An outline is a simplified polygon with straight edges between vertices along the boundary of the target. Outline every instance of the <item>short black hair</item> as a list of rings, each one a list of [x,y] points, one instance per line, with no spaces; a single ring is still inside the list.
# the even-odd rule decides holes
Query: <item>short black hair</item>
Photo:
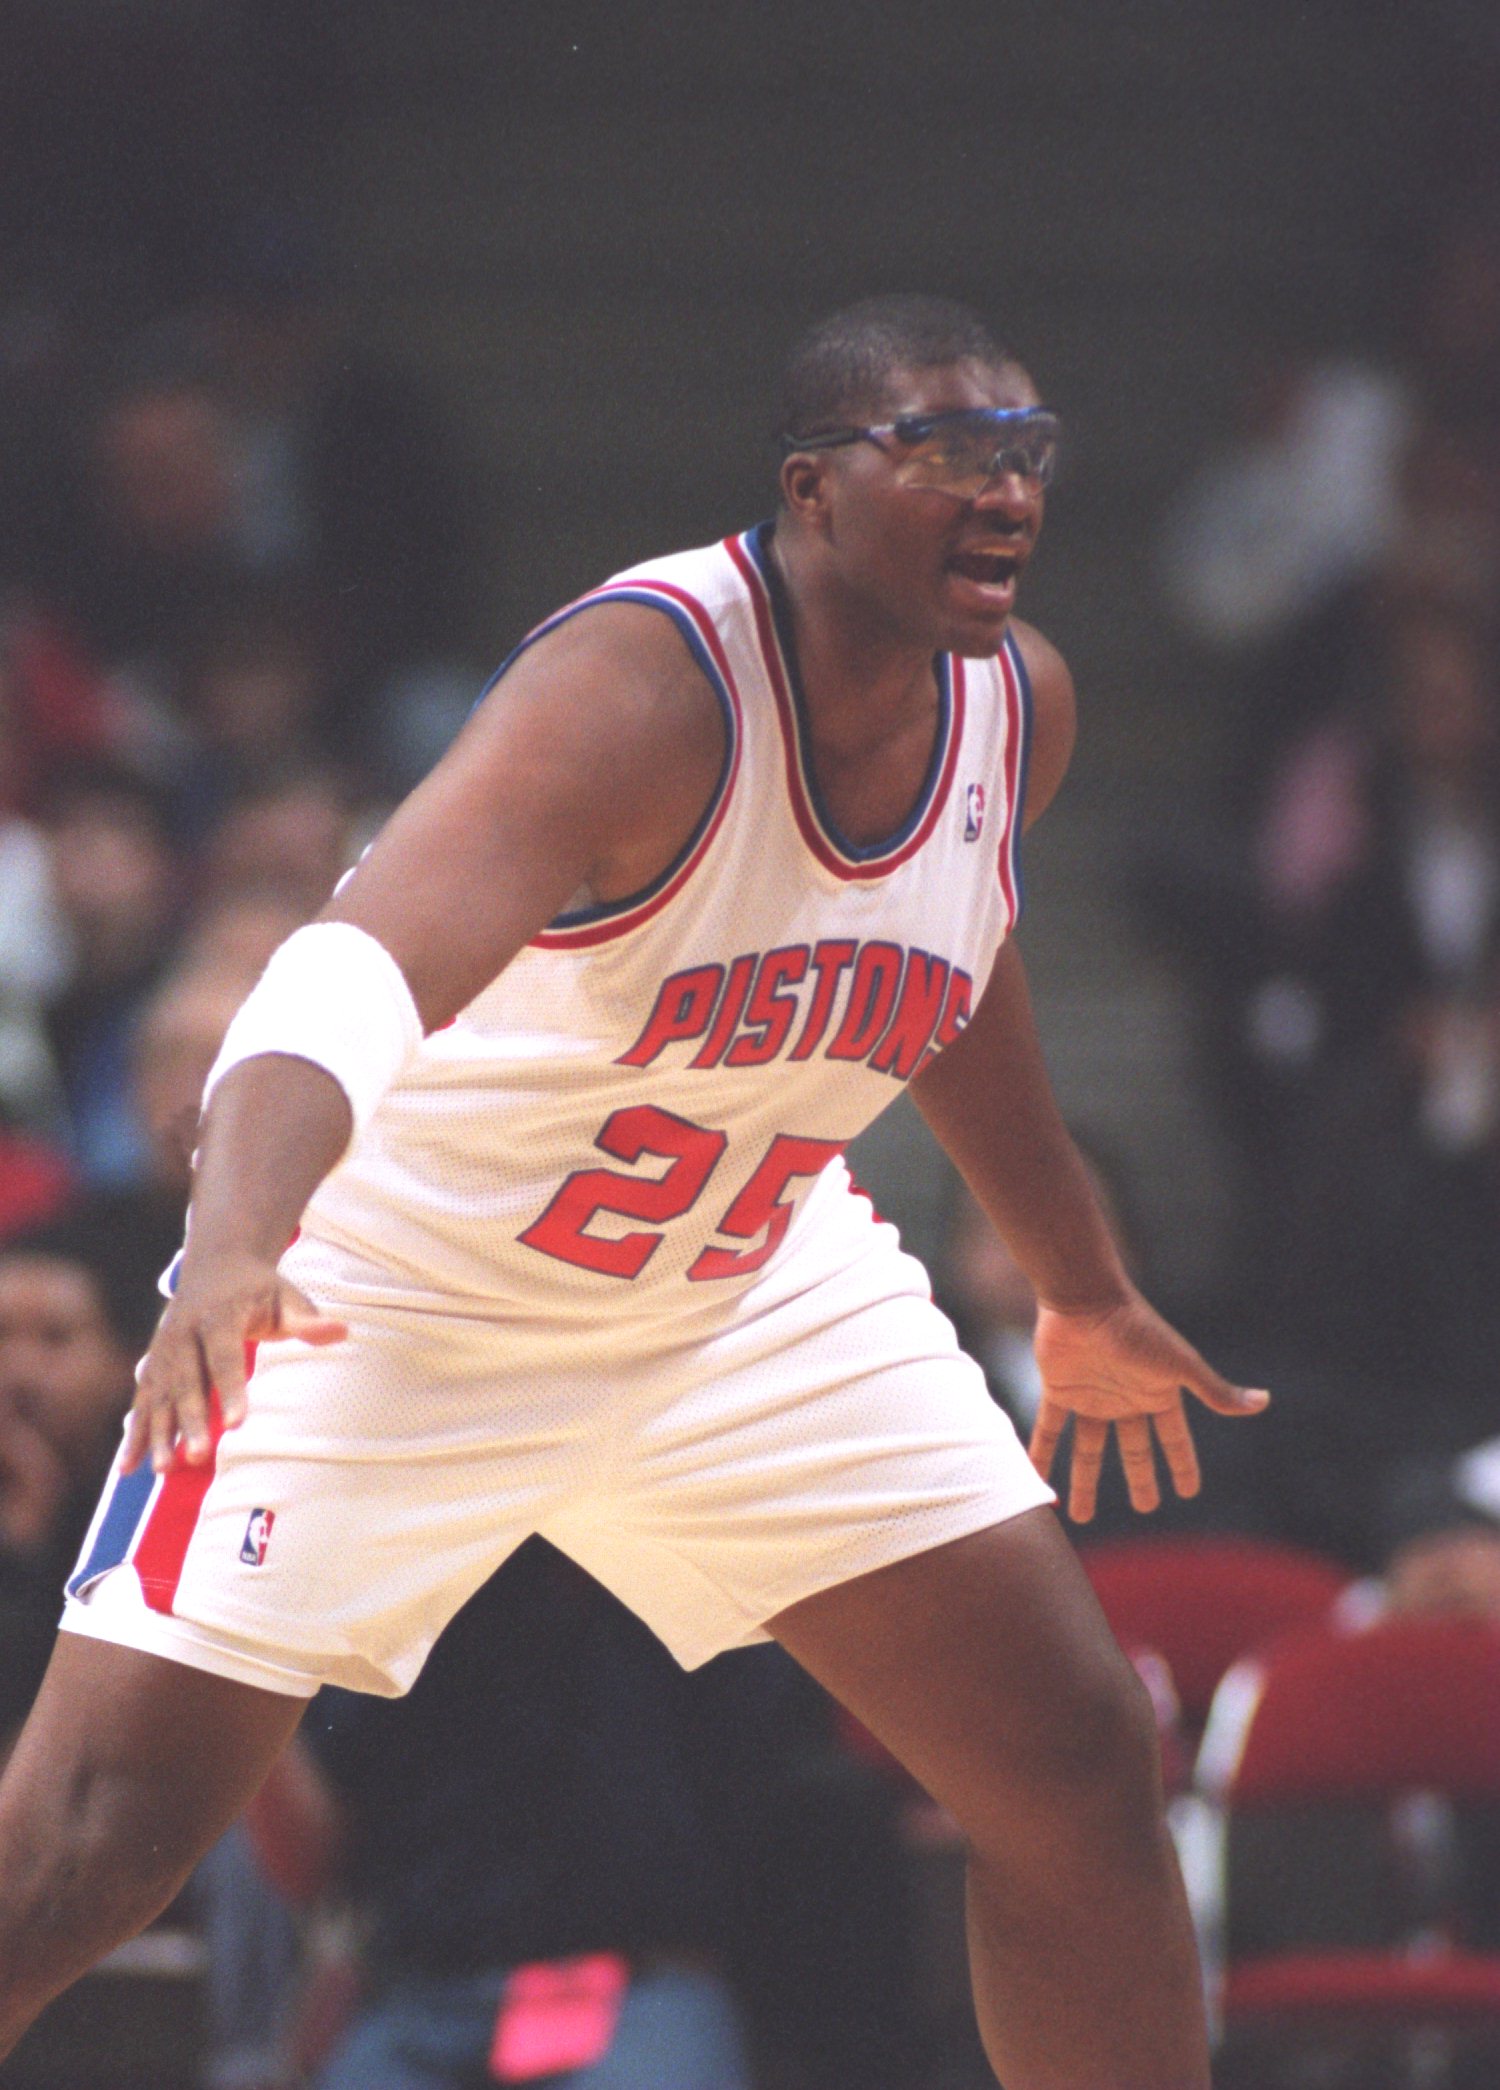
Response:
[[[998,369],[1016,362],[973,310],[953,300],[919,294],[893,294],[869,298],[836,312],[808,329],[792,346],[784,372],[779,433],[784,437],[807,437],[869,417],[879,411],[889,377],[897,369],[923,370],[971,360]]]

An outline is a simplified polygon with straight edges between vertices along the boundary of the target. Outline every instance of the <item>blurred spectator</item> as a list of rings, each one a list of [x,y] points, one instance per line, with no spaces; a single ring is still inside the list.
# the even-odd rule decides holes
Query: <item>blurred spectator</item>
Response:
[[[120,1261],[128,1262],[138,1288],[155,1298],[158,1280],[181,1246],[202,1091],[230,1020],[276,946],[307,917],[280,898],[251,893],[211,903],[192,926],[174,968],[141,1004],[130,1039],[128,1105],[142,1142],[140,1164],[131,1181],[91,1192],[89,1208],[118,1239]]]
[[[311,915],[296,894],[233,881],[189,920],[180,952],[179,971],[186,975],[207,975],[246,984],[241,993],[258,979],[274,950]]]
[[[179,343],[142,348],[80,423],[75,492],[32,595],[33,610],[53,644],[82,665],[74,680],[91,681],[93,705],[111,752],[149,776],[169,777],[192,743],[178,712],[177,691],[183,660],[200,633],[249,584],[250,572],[233,537],[235,461],[232,426],[210,381]]]
[[[59,1216],[72,1201],[77,1184],[64,1155],[54,1146],[0,1124],[0,1242]]]
[[[249,789],[231,804],[209,836],[203,853],[202,887],[216,898],[248,894],[275,895],[310,918],[325,904],[339,878],[358,854],[349,804],[342,783],[330,772],[308,771]]]
[[[1391,1557],[1385,1573],[1385,1607],[1388,1613],[1407,1616],[1471,1616],[1500,1624],[1500,1530],[1471,1523],[1447,1527],[1404,1542]]]
[[[1243,431],[1237,443],[1202,466],[1169,519],[1162,549],[1166,599],[1184,628],[1208,644],[1228,648],[1264,646],[1287,637],[1376,564],[1397,532],[1396,466],[1413,411],[1403,387],[1394,377],[1354,361],[1271,365],[1256,377],[1245,401]]]
[[[1200,466],[1167,520],[1161,543],[1163,598],[1182,630],[1214,661],[1232,709],[1232,743],[1226,764],[1231,805],[1245,808],[1291,733],[1299,733],[1357,689],[1369,625],[1386,591],[1457,596],[1493,615],[1500,489],[1500,213],[1464,203],[1440,219],[1411,276],[1399,314],[1405,337],[1399,357],[1269,358],[1247,385],[1240,438]]]
[[[166,967],[180,904],[180,872],[157,796],[125,771],[97,768],[71,773],[54,791],[48,821],[54,888],[72,947],[68,978],[47,1006],[48,1030],[65,1097],[73,1152],[85,1183],[96,1186],[126,1183],[136,1176],[144,1164],[144,1137],[131,1105],[129,1064],[133,1026],[143,1002]]]
[[[1413,605],[1393,620],[1382,707],[1368,722],[1349,717],[1308,734],[1276,783],[1259,838],[1257,899],[1235,975],[1220,973],[1219,1070],[1236,1110],[1247,1171],[1240,1324],[1257,1311],[1288,1359],[1271,1377],[1304,1386],[1304,1456],[1278,1482],[1296,1539],[1334,1545],[1363,1563],[1382,1556],[1425,1510],[1445,1460],[1484,1429],[1500,1335],[1500,714],[1490,653],[1470,622],[1449,610]],[[1341,1476],[1315,1521],[1309,1479],[1316,1468]],[[1256,1451],[1276,1449],[1274,1425]]]
[[[174,780],[174,797],[188,838],[201,838],[237,799],[316,768],[323,758],[326,724],[322,669],[311,617],[298,599],[248,593],[203,631],[186,656],[180,686],[181,716],[193,742]]]
[[[301,576],[312,584],[323,606],[335,701],[345,725],[355,720],[393,672],[442,659],[452,643],[467,504],[444,420],[423,385],[354,337],[336,302],[315,227],[291,210],[266,208],[246,214],[225,258],[219,285],[196,318],[234,430],[239,458],[234,527],[242,554],[261,574]]]
[[[81,760],[107,757],[117,737],[113,691],[78,639],[37,603],[18,596],[0,600],[0,807],[6,813],[36,814],[55,773]]]
[[[1250,1010],[1251,1045],[1266,1059],[1344,1058],[1398,1042],[1397,1033],[1419,997],[1470,998],[1480,991],[1500,922],[1500,702],[1492,646],[1470,619],[1449,608],[1415,602],[1390,620],[1379,702],[1309,733],[1293,748],[1273,784],[1255,843],[1256,880],[1266,943],[1286,968],[1266,982]],[[1306,1012],[1303,1046],[1277,1036],[1267,993],[1299,999]]]
[[[133,1390],[132,1365],[150,1334],[156,1300],[142,1292],[117,1254],[113,1232],[85,1214],[10,1241],[0,1248],[0,1751],[21,1721],[38,1686],[55,1636],[62,1587],[87,1529]]]
[[[137,335],[80,470],[79,526],[46,529],[48,543],[70,545],[66,586],[43,589],[107,662],[129,659],[147,696],[170,698],[174,667],[191,648],[193,621],[239,606],[248,588],[294,591],[304,600],[329,718],[347,740],[357,729],[363,762],[393,791],[403,791],[443,747],[468,709],[474,677],[451,660],[469,502],[445,420],[422,383],[355,335],[335,296],[316,229],[298,206],[249,206],[213,256],[209,282],[193,303]],[[119,582],[129,568],[146,587],[141,610],[154,644],[145,651],[119,614]]]
[[[1347,1072],[1364,1082],[1372,1057],[1407,1053],[1401,1034],[1423,993],[1462,998],[1486,960],[1499,855],[1493,642],[1500,596],[1500,214],[1465,203],[1438,220],[1401,309],[1401,363],[1306,361],[1254,390],[1243,444],[1203,468],[1168,525],[1163,551],[1167,600],[1220,682],[1228,731],[1219,798],[1178,821],[1135,873],[1147,929],[1181,967],[1192,990],[1201,1066],[1240,1173],[1231,1282],[1253,1295],[1277,1294],[1297,1251],[1286,1248],[1287,1199],[1299,1196],[1307,1140],[1319,1141],[1318,1115]],[[1460,1108],[1465,1074],[1427,1084],[1435,1109]]]
[[[1327,1120],[1347,1110],[1349,1085],[1393,1091],[1415,1073],[1423,1094],[1418,1108],[1439,1140],[1438,1120],[1473,1111],[1485,1056],[1473,1048],[1474,1011],[1500,940],[1500,699],[1491,632],[1453,604],[1413,595],[1388,610],[1362,692],[1293,737],[1266,784],[1257,818],[1238,851],[1231,835],[1219,853],[1218,875],[1188,882],[1181,866],[1156,865],[1140,885],[1195,990],[1199,1040],[1211,1091],[1239,1158],[1242,1226],[1235,1262],[1252,1287],[1283,1300],[1288,1280],[1322,1332],[1318,1348],[1339,1344],[1342,1319],[1304,1278],[1297,1215],[1311,1174],[1320,1177]],[[1318,1224],[1338,1231],[1336,1211],[1321,1209]],[[1349,1180],[1326,1185],[1336,1198],[1349,1195]]]
[[[1412,1452],[1429,1431],[1433,1451],[1451,1451],[1477,1432],[1492,1381],[1493,1342],[1500,1333],[1500,739],[1500,703],[1491,656],[1470,625],[1450,612],[1408,610],[1393,630],[1391,678],[1380,738],[1330,797],[1327,825],[1346,834],[1345,862],[1285,888],[1281,919],[1301,957],[1301,987],[1310,1020],[1302,1106],[1288,1121],[1280,1175],[1280,1220],[1285,1251],[1282,1293],[1309,1347],[1339,1354],[1394,1390],[1428,1386],[1421,1424],[1410,1427]]]
[[[1399,478],[1401,512],[1397,536],[1374,581],[1383,600],[1445,603],[1482,624],[1493,624],[1500,606],[1500,426],[1478,441],[1429,415],[1419,420],[1403,452]]]
[[[1500,197],[1480,194],[1460,199],[1439,223],[1426,261],[1413,313],[1413,361],[1421,373],[1421,390],[1443,425],[1475,447],[1487,445],[1500,425]]]
[[[724,1970],[733,1970],[750,2002],[771,2005],[758,2038],[779,2051],[780,2079],[816,2090],[865,2090],[909,2080],[910,2002],[900,1944],[885,1935],[892,1911],[864,1904],[870,1887],[892,1890],[886,1801],[830,1748],[827,1702],[777,1649],[753,1649],[686,1675],[624,1608],[538,1540],[532,1542],[483,1587],[443,1635],[409,1698],[388,1702],[325,1689],[251,1812],[252,1829],[275,1876],[304,1896],[341,1877],[370,1916],[366,1995],[338,2050],[316,2077],[320,2090],[479,2083],[501,2022],[511,2047],[544,2029],[509,1983],[515,1968],[605,1955],[592,2001],[575,2006],[578,2058],[496,2075],[502,2082],[544,2073],[562,2085],[731,2090],[752,2080]],[[608,2052],[596,2071],[583,2054]]]
[[[0,797],[0,981],[0,1123],[22,1124],[39,1131],[56,1128],[61,1114],[61,1095],[41,1019],[42,1006],[63,984],[69,957],[68,941],[56,894],[47,842],[36,826],[5,805]],[[11,759],[16,746],[4,661],[0,653],[0,780],[12,774]]]

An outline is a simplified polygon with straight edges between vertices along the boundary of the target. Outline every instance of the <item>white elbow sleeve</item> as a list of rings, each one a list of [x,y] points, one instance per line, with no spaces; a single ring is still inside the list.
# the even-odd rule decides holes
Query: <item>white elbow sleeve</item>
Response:
[[[205,1086],[204,1106],[225,1074],[245,1060],[268,1053],[302,1058],[324,1069],[339,1083],[350,1103],[356,1135],[364,1128],[380,1100],[420,1046],[423,1034],[420,1018],[401,967],[379,941],[353,924],[320,921],[297,930],[273,955],[263,975],[232,1020]]]

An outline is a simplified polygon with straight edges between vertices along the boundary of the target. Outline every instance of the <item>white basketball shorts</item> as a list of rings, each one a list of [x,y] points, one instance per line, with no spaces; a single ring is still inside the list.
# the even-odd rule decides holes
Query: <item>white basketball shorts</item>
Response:
[[[323,1308],[349,1321],[347,1341],[321,1350],[286,1341],[259,1346],[244,1424],[218,1438],[213,1465],[111,1476],[70,1584],[63,1629],[118,1642],[269,1689],[309,1696],[325,1681],[389,1696],[408,1690],[447,1619],[529,1534],[540,1532],[638,1612],[686,1667],[765,1636],[763,1622],[813,1592],[1054,1500],[931,1296],[924,1271],[853,1197],[836,1243],[792,1240],[755,1285],[709,1315],[691,1297],[676,1320],[510,1318],[495,1304],[398,1289],[372,1265],[320,1241],[300,1240],[282,1266]]]

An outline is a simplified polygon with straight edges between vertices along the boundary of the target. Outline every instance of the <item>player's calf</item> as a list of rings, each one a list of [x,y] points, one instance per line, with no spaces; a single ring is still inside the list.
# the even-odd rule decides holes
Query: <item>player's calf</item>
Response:
[[[64,1633],[35,1706],[0,1782],[0,2056],[8,2051],[44,2005],[112,1948],[147,1925],[174,1897],[197,1861],[239,1814],[298,1721],[303,1701],[248,1686],[134,1650]]]

